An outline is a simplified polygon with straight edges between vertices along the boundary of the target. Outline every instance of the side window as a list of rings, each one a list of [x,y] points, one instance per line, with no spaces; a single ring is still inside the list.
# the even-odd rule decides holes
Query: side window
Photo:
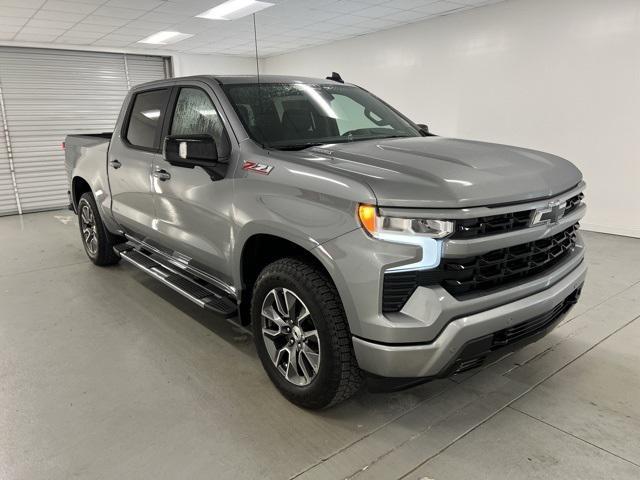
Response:
[[[209,96],[203,91],[197,88],[189,88],[185,87],[180,90],[170,131],[170,135],[207,134],[212,135],[216,142],[219,148],[223,145],[222,136],[225,135],[222,121]]]
[[[164,89],[138,93],[135,97],[128,124],[126,135],[127,141],[134,146],[145,148],[159,148],[159,140],[160,130],[164,116],[169,90]]]

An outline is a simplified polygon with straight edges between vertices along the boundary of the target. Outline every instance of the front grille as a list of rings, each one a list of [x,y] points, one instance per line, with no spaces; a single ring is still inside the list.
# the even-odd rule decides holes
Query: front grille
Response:
[[[483,255],[459,259],[443,259],[439,267],[434,269],[408,272],[388,273],[384,275],[382,308],[384,312],[394,312],[400,310],[418,286],[440,285],[456,297],[467,294],[503,287],[509,284],[544,272],[560,262],[574,249],[579,224],[578,223],[553,236],[516,246],[492,251]]]
[[[451,237],[454,239],[462,239],[475,238],[483,236],[510,232],[528,227],[534,210],[527,210],[523,211],[475,218],[470,219],[458,220],[455,223],[455,230]]]
[[[576,224],[553,236],[527,243],[507,248],[492,251],[484,255],[460,259],[444,259],[441,266],[444,271],[442,286],[454,295],[460,295],[474,291],[491,289],[541,272],[556,264],[575,247],[576,233],[580,224]]]
[[[529,227],[531,219],[535,210],[530,209],[516,212],[487,216],[468,219],[456,220],[454,231],[450,238],[455,239],[465,239],[476,238],[489,235],[500,234],[522,229]],[[564,215],[568,214],[579,206],[584,197],[584,193],[580,193],[567,200]]]
[[[566,215],[577,208],[581,203],[584,197],[584,193],[580,193],[566,201],[566,205],[564,215]]]

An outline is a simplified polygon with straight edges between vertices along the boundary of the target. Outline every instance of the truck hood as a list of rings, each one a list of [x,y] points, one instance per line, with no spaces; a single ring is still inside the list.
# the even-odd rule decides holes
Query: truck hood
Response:
[[[429,208],[455,208],[520,202],[554,196],[570,189],[582,180],[581,172],[569,162],[557,156],[524,148],[473,141],[435,137],[412,137],[333,144],[309,149],[304,153],[313,157],[314,164],[334,171],[338,170],[350,177],[358,177],[370,186],[381,206]]]

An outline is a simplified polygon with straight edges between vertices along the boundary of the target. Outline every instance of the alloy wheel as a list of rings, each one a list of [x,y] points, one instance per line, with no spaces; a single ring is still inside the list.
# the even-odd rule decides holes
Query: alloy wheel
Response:
[[[84,243],[90,255],[93,256],[97,255],[98,247],[97,228],[95,218],[91,208],[86,203],[82,205],[80,215],[81,230]]]
[[[320,365],[321,353],[319,336],[309,309],[295,293],[285,288],[274,288],[266,295],[262,305],[261,313],[262,321],[262,334],[265,346],[269,356],[279,372],[291,383],[298,386],[306,386],[316,377]]]

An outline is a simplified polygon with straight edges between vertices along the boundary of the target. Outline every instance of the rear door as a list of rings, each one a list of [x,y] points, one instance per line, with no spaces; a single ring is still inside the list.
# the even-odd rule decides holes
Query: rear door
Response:
[[[165,135],[211,134],[218,145],[219,166],[207,170],[198,166],[191,168],[172,165],[160,155],[154,158],[153,189],[155,193],[156,223],[158,241],[164,246],[173,250],[178,258],[212,274],[231,284],[229,263],[232,222],[231,222],[233,190],[232,180],[226,178],[231,150],[226,121],[221,114],[221,109],[214,94],[205,83],[184,83],[175,87],[170,109],[165,127]]]
[[[171,87],[164,87],[134,93],[123,121],[119,136],[114,135],[109,151],[108,162],[109,179],[112,198],[112,210],[114,218],[127,232],[139,237],[153,236],[155,215],[152,187],[152,168],[154,160],[159,154],[160,149],[162,129],[171,92]]]

